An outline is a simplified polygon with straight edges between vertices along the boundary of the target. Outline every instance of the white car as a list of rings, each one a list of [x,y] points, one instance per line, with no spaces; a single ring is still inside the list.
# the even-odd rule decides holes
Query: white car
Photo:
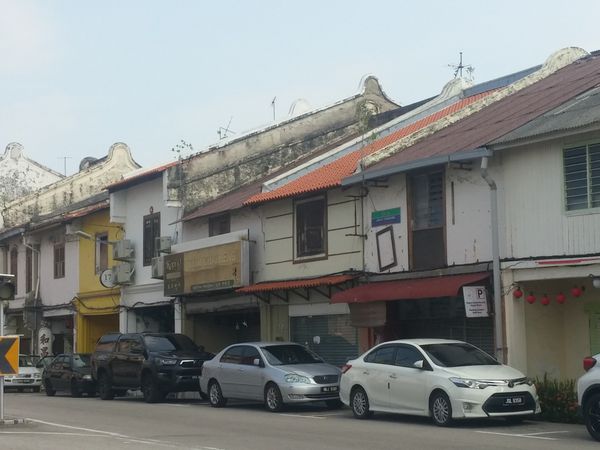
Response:
[[[486,353],[472,345],[461,341],[437,339],[412,339],[386,342],[375,347],[356,359],[350,361],[343,367],[340,385],[340,400],[351,408],[355,417],[362,419],[370,417],[374,411],[427,416],[431,416],[436,425],[448,427],[454,419],[465,418],[503,417],[518,421],[541,411],[534,383],[516,369],[501,364]]]
[[[578,402],[587,429],[590,435],[595,439],[600,441],[600,364],[597,363],[600,361],[600,354],[587,357],[583,359],[583,367],[586,373],[579,378],[577,384],[577,390]]]
[[[35,367],[34,361],[32,359],[29,355],[19,355],[19,373],[16,375],[6,375],[5,377],[4,385],[6,389],[10,388],[17,389],[20,393],[26,388],[31,389],[35,392],[40,392],[42,381],[42,372],[39,368]]]

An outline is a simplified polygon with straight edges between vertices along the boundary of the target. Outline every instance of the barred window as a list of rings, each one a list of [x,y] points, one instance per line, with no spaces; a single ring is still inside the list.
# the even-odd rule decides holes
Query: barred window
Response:
[[[579,210],[600,207],[600,143],[580,146],[565,149],[563,156],[565,180],[565,205],[567,211]]]

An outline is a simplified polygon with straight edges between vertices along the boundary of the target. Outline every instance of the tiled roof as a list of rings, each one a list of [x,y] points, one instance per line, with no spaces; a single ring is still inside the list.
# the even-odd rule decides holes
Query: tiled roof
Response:
[[[574,62],[533,84],[486,107],[477,113],[471,115],[424,139],[412,146],[404,149],[364,170],[360,176],[366,179],[372,179],[393,173],[396,168],[401,171],[402,166],[420,160],[470,151],[484,146],[518,128],[564,103],[570,99],[599,85],[600,81],[600,57],[593,54]]]
[[[354,275],[334,275],[315,278],[270,282],[265,282],[243,287],[236,290],[236,292],[249,294],[262,292],[266,292],[304,288],[309,288],[313,287],[337,285],[356,278]]]
[[[281,199],[340,186],[342,179],[353,174],[360,159],[368,155],[384,148],[404,137],[410,135],[439,120],[458,111],[471,104],[489,95],[492,91],[488,91],[458,101],[451,105],[373,142],[361,149],[345,155],[334,161],[318,168],[272,191],[255,194],[243,203],[247,205],[252,205],[274,200]]]
[[[179,161],[174,161],[162,165],[146,169],[139,169],[140,171],[128,177],[126,177],[108,186],[107,188],[111,193],[125,188],[133,186],[157,177],[169,168],[177,164]]]

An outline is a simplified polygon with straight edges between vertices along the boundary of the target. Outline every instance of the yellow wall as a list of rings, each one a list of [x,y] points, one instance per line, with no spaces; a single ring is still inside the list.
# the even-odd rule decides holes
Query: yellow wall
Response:
[[[96,271],[96,241],[79,236],[79,260],[80,274],[78,299],[75,303],[77,310],[77,351],[84,353],[92,352],[99,337],[108,332],[119,332],[119,316],[120,292],[118,288],[109,289],[102,286],[99,280],[100,273]],[[109,210],[105,209],[82,218],[82,231],[94,237],[101,233],[108,233],[108,241],[115,241],[123,237],[120,228],[109,224]],[[112,246],[108,245],[108,267],[113,266],[112,253]]]

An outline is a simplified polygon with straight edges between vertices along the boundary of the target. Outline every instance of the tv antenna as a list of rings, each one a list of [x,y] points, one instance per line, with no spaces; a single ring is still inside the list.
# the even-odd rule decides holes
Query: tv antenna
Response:
[[[72,159],[72,157],[67,156],[64,156],[60,157],[56,157],[59,159],[63,159],[64,173],[65,177],[67,174],[67,166],[66,168],[67,163],[67,159]]]
[[[458,77],[463,78],[463,68],[468,74],[468,78],[469,80],[473,80],[473,73],[475,69],[473,66],[469,65],[464,65],[463,62],[463,52],[459,52],[460,58],[459,64],[458,65],[454,65],[450,64],[448,66],[454,69],[454,78]]]
[[[271,105],[273,112],[273,121],[277,120],[276,119],[276,96],[272,99]]]
[[[230,129],[231,121],[232,123],[233,116],[231,116],[228,123],[226,127],[219,127],[217,131],[220,140],[227,138],[230,134],[235,134],[235,132],[234,131]]]

